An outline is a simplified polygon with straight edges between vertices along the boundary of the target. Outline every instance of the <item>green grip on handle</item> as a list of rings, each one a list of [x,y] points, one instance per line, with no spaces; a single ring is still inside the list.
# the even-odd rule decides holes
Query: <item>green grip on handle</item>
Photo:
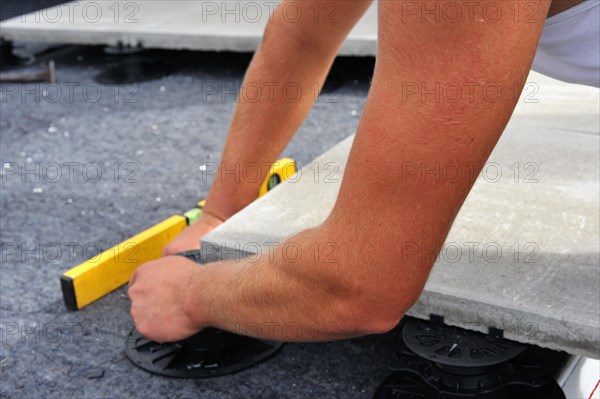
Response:
[[[196,207],[184,213],[184,215],[188,220],[188,225],[192,224],[193,223],[200,217],[202,213],[202,209],[198,207]]]

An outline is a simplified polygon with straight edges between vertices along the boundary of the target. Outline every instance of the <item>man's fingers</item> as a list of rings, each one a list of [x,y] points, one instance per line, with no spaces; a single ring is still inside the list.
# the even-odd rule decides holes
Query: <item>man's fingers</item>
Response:
[[[132,274],[129,280],[129,287],[133,286],[138,278],[140,274],[142,269],[150,262],[147,262],[138,267]]]
[[[135,282],[137,273],[137,271],[134,271],[131,276],[129,282],[129,287],[131,288]]]

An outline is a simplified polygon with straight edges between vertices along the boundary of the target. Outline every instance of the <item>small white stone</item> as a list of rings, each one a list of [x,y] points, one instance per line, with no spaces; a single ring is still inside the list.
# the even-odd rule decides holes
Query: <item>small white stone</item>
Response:
[[[32,162],[32,158],[30,157],[28,157],[26,161],[28,162]]]
[[[65,138],[66,136],[68,138],[70,135],[71,134],[67,131],[66,130],[63,134]]]
[[[10,164],[8,163],[4,163],[3,167],[5,168],[3,169],[8,169],[10,168]]]
[[[152,125],[152,130],[157,130],[158,128],[158,126],[156,125]]]
[[[200,171],[206,171],[207,168],[206,165],[200,165],[199,168]]]
[[[358,114],[356,110],[353,110],[351,113],[352,116],[356,116]]]
[[[33,189],[33,192],[36,193],[42,193],[43,191],[43,189],[39,187],[37,187]]]
[[[161,86],[160,89],[161,92],[165,92],[166,91],[166,87],[165,86]]]
[[[67,201],[67,203],[71,204],[73,201],[71,198],[68,198]]]
[[[52,125],[48,128],[48,132],[50,133],[54,133],[57,132],[58,128],[57,130],[56,126]]]
[[[162,198],[161,200],[161,197],[157,197],[156,200],[156,202],[161,202]]]

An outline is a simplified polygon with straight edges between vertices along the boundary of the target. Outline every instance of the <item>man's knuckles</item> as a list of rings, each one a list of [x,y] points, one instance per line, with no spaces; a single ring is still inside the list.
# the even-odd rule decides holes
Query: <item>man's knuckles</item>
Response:
[[[199,245],[196,247],[190,243],[187,243],[182,240],[177,240],[168,244],[163,248],[162,255],[163,257],[175,255],[179,253],[194,249],[198,249]]]

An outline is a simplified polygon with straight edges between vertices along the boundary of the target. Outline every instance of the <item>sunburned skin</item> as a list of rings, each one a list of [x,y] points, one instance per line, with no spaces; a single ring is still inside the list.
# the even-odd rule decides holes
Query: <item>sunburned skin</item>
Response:
[[[180,340],[207,326],[283,341],[318,341],[340,339],[390,331],[417,300],[454,219],[480,171],[507,125],[528,75],[551,3],[551,0],[483,1],[471,9],[469,1],[435,0],[436,7],[459,7],[463,17],[460,21],[423,14],[407,14],[409,2],[380,0],[377,60],[369,94],[356,135],[335,206],[323,224],[290,237],[270,256],[254,261],[223,261],[199,267],[181,256],[167,256],[139,267],[130,281],[131,314],[141,335],[159,342]],[[345,37],[371,4],[367,1],[321,0],[338,7],[338,24],[314,22],[310,2],[282,0],[245,77],[246,82],[293,82],[308,89],[315,81],[321,86]],[[285,101],[283,94],[278,92],[260,102],[239,101],[222,159],[228,165],[273,162],[301,124],[315,100],[307,95],[294,102]],[[208,194],[205,210],[222,221],[254,199],[259,187],[218,178]],[[404,165],[422,165],[427,171],[438,165],[478,165],[457,179],[422,180],[419,175],[402,176]],[[294,262],[288,262],[282,250],[291,243],[302,254],[311,254],[316,242],[320,247],[332,242],[336,244],[336,263],[306,255]],[[310,17],[293,24],[285,21],[285,7],[292,3]],[[559,1],[552,12],[558,12],[579,3]],[[284,327],[293,324],[298,333],[291,338]],[[417,253],[407,252],[408,245],[422,249]],[[251,325],[265,326],[259,331],[244,328]],[[485,11],[497,10],[497,19]],[[198,237],[192,237],[191,243],[198,247]],[[450,94],[443,88],[455,88]]]
[[[323,224],[294,235],[276,247],[273,254],[256,260],[223,261],[199,266],[180,256],[167,256],[140,266],[130,280],[131,314],[141,335],[158,342],[179,341],[208,326],[277,341],[325,341],[386,332],[393,328],[418,299],[456,215],[510,119],[528,75],[547,18],[582,2],[563,0],[484,0],[473,3],[444,0],[417,2],[391,0],[379,2],[377,57],[374,74],[334,208]],[[370,1],[321,0],[322,4],[338,6],[338,24],[316,23],[311,13],[312,1],[282,0],[245,77],[245,82],[293,82],[308,89],[316,82],[322,85],[345,37],[370,5]],[[315,98],[304,96],[292,103],[282,93],[255,103],[242,99],[237,107],[222,159],[227,165],[274,162],[311,109]],[[208,194],[205,211],[219,223],[254,199],[259,187],[218,178]],[[452,165],[464,171],[455,178],[423,178],[423,172]],[[308,17],[297,23],[287,23],[284,12],[291,2]],[[312,248],[323,248],[330,243],[335,243],[335,263],[322,256],[314,257]],[[291,243],[301,256],[292,262],[285,256],[284,249]],[[434,12],[450,7],[464,17],[458,20]],[[419,167],[421,173],[403,173],[408,165]],[[293,325],[295,334],[290,336],[285,327]],[[209,229],[209,220],[197,221]],[[197,247],[197,235],[189,241]]]
[[[212,188],[202,217],[194,224],[190,226],[163,250],[163,255],[167,256],[193,249],[198,249],[202,237],[221,224],[233,214],[253,200],[257,189],[250,184],[234,184],[234,188],[224,189],[217,187]],[[321,78],[315,79],[319,74],[324,76],[325,72],[317,65],[321,63],[328,64],[327,57],[318,57],[319,59],[303,65],[307,75],[314,81],[321,83]],[[547,17],[555,15],[579,4],[586,0],[552,0]],[[298,125],[304,116],[302,110],[292,112],[284,112],[282,117],[273,122],[273,125],[281,126],[288,125]],[[228,154],[247,154],[253,151],[244,152],[248,145],[237,136],[234,140],[230,140],[226,148]],[[274,155],[265,152],[266,145],[261,141],[265,138],[261,135],[253,141],[262,158],[269,159]],[[284,137],[280,140],[269,139],[269,150],[274,154],[278,152],[290,137]],[[240,107],[240,111],[234,121],[232,126],[233,136],[237,135],[242,130],[235,128],[240,125],[246,125],[246,122],[238,123],[240,116],[245,114],[245,107]],[[347,19],[351,21],[357,19],[370,2],[363,2],[364,6],[358,6],[356,10],[350,10],[344,12],[357,15]],[[313,103],[309,101],[304,104],[292,104],[300,109],[309,110]],[[250,113],[263,112],[256,103],[250,107]],[[532,11],[530,5],[535,3],[527,2],[528,7],[526,13]],[[255,157],[251,160],[258,163],[264,161]],[[310,35],[310,32],[304,32],[297,36]],[[270,106],[265,112],[272,112]],[[272,75],[277,75],[269,70]],[[272,80],[278,80],[277,76]],[[327,36],[332,33],[326,32]],[[289,131],[295,130],[290,127]],[[228,184],[224,182],[221,186]],[[242,132],[247,135],[246,131]]]

